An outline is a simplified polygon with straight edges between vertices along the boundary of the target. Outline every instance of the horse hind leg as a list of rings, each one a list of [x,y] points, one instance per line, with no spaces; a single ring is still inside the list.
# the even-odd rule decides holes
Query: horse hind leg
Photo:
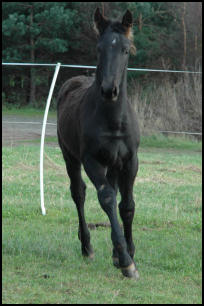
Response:
[[[81,176],[81,164],[74,157],[67,153],[65,159],[67,172],[70,178],[70,189],[72,198],[76,205],[78,216],[79,222],[78,237],[81,242],[81,247],[82,255],[91,259],[93,258],[94,254],[92,246],[90,242],[90,233],[87,226],[85,218],[84,210],[85,194],[86,186]]]

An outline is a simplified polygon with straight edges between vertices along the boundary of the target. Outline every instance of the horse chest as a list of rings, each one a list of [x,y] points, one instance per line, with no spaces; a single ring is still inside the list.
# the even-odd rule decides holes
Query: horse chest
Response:
[[[104,135],[98,140],[98,144],[97,148],[96,155],[99,161],[103,164],[107,166],[116,166],[120,168],[122,168],[122,166],[124,162],[128,157],[130,152],[129,151],[128,146],[124,139],[125,137],[122,135],[117,134],[119,135],[105,136]]]
[[[129,130],[124,122],[114,122],[110,127],[110,124],[104,124],[104,122],[101,123],[100,121],[96,123],[94,119],[93,121],[88,124],[88,121],[85,129],[86,133],[84,135],[85,151],[88,152],[102,164],[105,166],[111,166],[109,167],[115,166],[121,168],[126,160],[130,157],[131,153],[131,139]]]

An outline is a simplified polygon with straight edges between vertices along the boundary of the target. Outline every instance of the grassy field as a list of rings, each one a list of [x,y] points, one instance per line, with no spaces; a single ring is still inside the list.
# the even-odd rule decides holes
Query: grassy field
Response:
[[[2,110],[3,115],[9,115],[24,116],[28,117],[28,116],[36,118],[34,117],[38,117],[37,118],[41,117],[43,118],[45,110],[46,109],[40,109],[28,107],[24,106],[26,107],[17,108],[16,106],[16,109],[13,105],[10,107],[3,105]],[[56,110],[50,109],[49,112],[49,117],[53,117],[56,118]]]
[[[3,147],[3,304],[111,304],[201,304],[201,160],[201,143],[176,138],[152,137],[143,139],[139,153],[140,166],[134,189],[136,210],[133,228],[136,251],[135,255],[141,279],[137,282],[123,277],[120,271],[112,266],[112,247],[109,227],[99,227],[91,231],[91,239],[95,254],[94,260],[90,262],[82,258],[77,234],[78,226],[77,212],[70,196],[65,168],[61,153],[57,146],[45,146],[45,204],[47,211],[47,216],[41,216],[39,189],[39,144]],[[107,222],[107,218],[97,202],[96,192],[84,172],[84,178],[87,184],[86,213],[88,223]]]

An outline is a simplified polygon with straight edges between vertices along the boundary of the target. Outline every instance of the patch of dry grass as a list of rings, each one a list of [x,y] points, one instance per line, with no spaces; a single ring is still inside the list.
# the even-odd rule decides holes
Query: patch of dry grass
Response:
[[[151,134],[157,131],[173,131],[196,132],[202,132],[202,78],[200,74],[191,75],[187,74],[179,78],[176,83],[172,82],[168,77],[164,77],[162,81],[158,85],[158,82],[150,83],[149,87],[145,88],[135,80],[130,81],[129,88],[130,86],[130,98],[138,115],[139,125],[143,134]]]

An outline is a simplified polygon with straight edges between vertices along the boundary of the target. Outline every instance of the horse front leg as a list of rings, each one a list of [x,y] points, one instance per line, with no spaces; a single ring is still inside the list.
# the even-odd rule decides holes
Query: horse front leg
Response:
[[[119,261],[119,265],[124,276],[137,279],[138,275],[136,270],[135,265],[130,255],[128,254],[126,241],[124,237],[123,233],[120,227],[117,216],[116,203],[116,193],[112,186],[109,183],[107,179],[105,174],[107,169],[99,163],[99,162],[90,155],[86,155],[83,159],[84,168],[88,176],[96,188],[99,202],[102,208],[105,212],[110,220],[111,228],[111,237],[114,249],[115,249],[118,255]]]
[[[132,259],[133,259],[135,251],[135,248],[132,235],[132,224],[134,216],[135,210],[135,203],[133,197],[133,188],[134,182],[138,169],[138,160],[136,154],[132,159],[128,161],[121,172],[120,171],[118,182],[119,188],[121,195],[121,201],[119,205],[119,209],[121,218],[123,222],[124,234],[126,240],[128,252]]]

